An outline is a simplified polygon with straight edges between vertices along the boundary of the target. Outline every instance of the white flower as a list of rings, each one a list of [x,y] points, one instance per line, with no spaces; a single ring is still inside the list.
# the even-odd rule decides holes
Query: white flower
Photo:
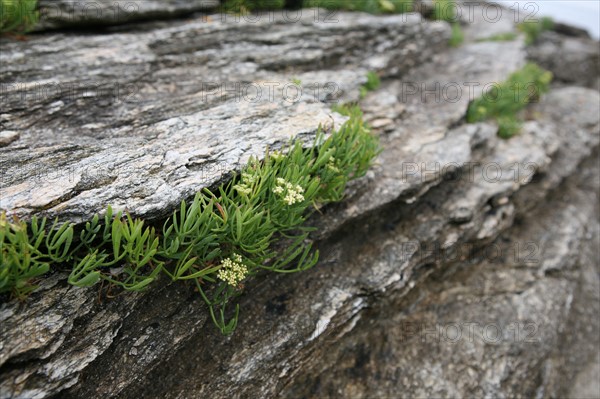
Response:
[[[234,188],[237,191],[242,194],[244,194],[248,195],[251,193],[251,189],[245,185],[235,185]]]
[[[252,184],[256,181],[257,177],[256,175],[248,173],[243,173],[242,176],[242,181],[247,184]]]
[[[284,198],[284,202],[288,203],[286,204],[289,205],[293,205],[295,202],[295,197],[293,195],[289,194]]]
[[[282,198],[284,203],[288,205],[292,205],[296,203],[304,201],[305,197],[301,194],[304,193],[304,189],[299,185],[294,185],[282,178],[276,178],[277,186],[273,190],[274,193]]]
[[[276,161],[282,160],[284,157],[284,155],[280,152],[274,152],[270,154],[271,158],[275,160]]]
[[[337,161],[332,155],[329,160],[327,164],[327,168],[332,171],[336,173],[340,173],[340,169],[336,166]]]
[[[246,266],[242,263],[242,259],[241,255],[234,253],[232,257],[234,259],[228,258],[222,260],[221,265],[221,269],[218,271],[217,276],[218,278],[232,286],[237,287],[242,280],[248,275],[248,270]]]

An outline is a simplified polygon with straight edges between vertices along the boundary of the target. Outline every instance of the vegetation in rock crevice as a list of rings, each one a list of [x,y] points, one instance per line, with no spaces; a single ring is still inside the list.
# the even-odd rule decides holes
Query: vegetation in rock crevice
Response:
[[[450,46],[457,47],[463,43],[464,39],[464,35],[460,23],[458,15],[456,2],[452,0],[434,0],[433,17],[434,20],[438,20],[445,21],[451,24],[451,36],[449,42]]]
[[[225,10],[237,13],[244,13],[261,10],[270,10],[288,8],[292,9],[316,7],[335,10],[359,11],[366,12],[373,14],[392,13],[402,13],[412,11],[413,7],[413,0],[354,0],[350,1],[346,0],[225,0],[223,4]]]
[[[37,23],[39,16],[37,10],[37,0],[0,0],[0,33],[12,32],[21,33],[28,31]]]
[[[360,88],[360,98],[364,98],[369,92],[376,90],[380,87],[381,83],[379,76],[375,72],[371,71],[367,73],[366,78],[367,79],[365,83]]]
[[[532,63],[528,63],[524,67],[510,75],[505,82],[493,85],[491,89],[470,104],[467,113],[467,122],[472,123],[490,119],[495,120],[499,125],[498,136],[505,138],[509,138],[518,133],[521,126],[517,113],[530,103],[537,102],[542,94],[547,93],[552,77],[551,72],[547,71]]]
[[[501,33],[493,35],[492,35],[488,37],[477,39],[477,42],[484,42],[489,41],[493,42],[512,41],[516,39],[518,35],[514,32],[507,32],[505,33]]]
[[[552,30],[554,27],[554,22],[552,18],[548,17],[543,17],[542,19],[536,20],[527,21],[523,22],[518,25],[518,29],[525,34],[525,41],[526,45],[532,45],[537,39],[541,33],[548,30]]]
[[[351,1],[345,0],[304,0],[303,7],[317,7],[337,10],[358,11],[367,12],[372,14],[391,13],[403,13],[413,11],[413,0],[355,0]]]
[[[207,189],[198,193],[190,203],[182,202],[180,207],[158,230],[126,212],[115,212],[109,206],[103,218],[97,215],[80,228],[70,223],[48,225],[47,219],[33,219],[29,224],[1,213],[0,220],[0,293],[10,293],[15,297],[24,297],[36,288],[36,280],[52,269],[70,269],[69,284],[79,287],[90,287],[103,280],[116,290],[141,291],[162,275],[173,281],[192,281],[208,305],[214,322],[225,335],[236,328],[239,306],[231,314],[225,310],[233,298],[240,294],[245,280],[262,270],[289,273],[307,269],[317,262],[318,252],[313,250],[307,235],[312,229],[304,224],[310,209],[342,199],[347,182],[365,174],[379,150],[377,139],[363,123],[361,111],[356,107],[347,109],[350,119],[328,137],[319,132],[312,148],[306,148],[299,142],[292,143],[283,151],[267,151],[263,160],[251,159],[239,174],[213,192]]]

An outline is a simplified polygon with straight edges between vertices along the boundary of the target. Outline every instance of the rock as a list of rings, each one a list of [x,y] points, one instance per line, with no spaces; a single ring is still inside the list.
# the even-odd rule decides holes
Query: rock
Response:
[[[566,36],[582,38],[589,38],[591,37],[588,31],[582,28],[577,27],[559,22],[554,20],[554,25],[552,29],[553,31]]]
[[[549,70],[553,73],[555,80],[568,84],[600,89],[600,47],[598,41],[587,37],[577,37],[565,36],[553,31],[548,31],[542,33],[534,45],[528,48],[528,58],[537,63],[544,68]]]
[[[166,18],[188,15],[194,12],[213,10],[219,7],[219,0],[153,0],[118,2],[107,0],[97,0],[93,2],[77,2],[65,0],[39,0],[38,5],[41,23],[35,28],[38,30],[79,27],[102,26],[116,25],[135,21]]]
[[[449,28],[442,23],[424,23],[417,14],[377,17],[361,14],[338,14],[339,21],[333,24],[316,21],[311,13],[304,12],[300,22],[291,23],[280,16],[278,20],[206,22],[202,17],[153,29],[138,25],[123,33],[79,35],[53,34],[39,35],[26,42],[3,42],[1,56],[2,112],[9,116],[4,128],[20,134],[20,140],[0,150],[4,178],[0,187],[0,208],[26,219],[37,213],[80,222],[102,213],[107,205],[149,218],[160,217],[202,188],[223,181],[232,170],[238,169],[252,156],[262,156],[266,148],[282,146],[295,136],[310,140],[321,124],[326,131],[338,126],[345,120],[330,110],[333,102],[358,100],[360,86],[365,82],[370,60],[378,56],[385,76],[397,76],[446,47]],[[303,82],[300,88],[290,82],[294,77]]]
[[[520,223],[481,251],[472,251],[473,247],[460,242],[457,249],[464,259],[449,252],[435,252],[442,266],[431,274],[426,284],[419,284],[408,295],[389,300],[395,295],[387,293],[386,299],[370,300],[359,314],[339,313],[340,327],[321,341],[321,345],[310,349],[312,361],[305,357],[298,361],[294,376],[281,381],[277,393],[284,397],[391,397],[396,392],[408,392],[416,397],[594,397],[597,393],[597,379],[590,377],[597,364],[598,318],[581,316],[581,327],[572,323],[573,314],[589,307],[590,315],[599,311],[598,263],[591,255],[598,239],[597,199],[585,186],[593,180],[596,188],[600,177],[597,166],[589,158],[584,169],[592,174],[571,179],[549,196],[544,206],[525,216]],[[589,353],[573,355],[564,339],[578,336],[568,344],[589,348]],[[543,273],[547,262],[570,265],[556,273]],[[390,269],[401,269],[400,263],[390,263]],[[582,384],[576,387],[572,382],[575,375]],[[556,229],[548,230],[546,222],[552,222]]]
[[[5,131],[0,131],[0,147],[6,146],[15,141],[19,139],[19,133],[15,131],[3,130]]]
[[[23,42],[1,42],[2,131],[16,132],[19,138],[0,148],[0,207],[25,219],[38,213],[81,222],[110,203],[151,219],[171,212],[174,206],[200,188],[216,184],[268,146],[283,145],[291,136],[310,142],[320,122],[330,130],[345,120],[330,110],[330,100],[358,101],[366,74],[375,64],[384,84],[359,102],[384,147],[376,165],[364,178],[351,182],[344,202],[323,208],[309,219],[321,257],[315,268],[298,274],[263,274],[247,282],[238,327],[233,336],[224,337],[214,328],[201,297],[190,287],[161,280],[144,292],[103,299],[96,290],[67,286],[65,272],[59,270],[42,280],[41,287],[23,302],[7,301],[0,305],[0,398],[211,397],[397,397],[399,392],[413,397],[560,397],[593,395],[599,342],[598,214],[600,99],[598,91],[561,82],[526,111],[522,133],[509,140],[498,139],[494,123],[464,124],[469,101],[489,83],[501,81],[528,60],[522,39],[510,42],[477,42],[482,24],[467,27],[466,44],[448,50],[449,24],[423,21],[418,15],[376,17],[338,12],[339,23],[327,25],[309,18],[293,24],[281,22],[192,21],[129,25],[106,34],[44,33]],[[237,101],[233,93],[203,82],[292,82],[296,89],[335,81],[336,88],[302,95],[291,104],[282,95],[254,102]],[[60,83],[39,96],[38,84]],[[458,85],[462,95],[450,97]]]

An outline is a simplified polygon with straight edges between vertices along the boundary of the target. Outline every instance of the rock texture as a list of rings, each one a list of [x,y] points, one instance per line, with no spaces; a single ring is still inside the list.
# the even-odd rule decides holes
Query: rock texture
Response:
[[[80,27],[97,27],[115,25],[136,21],[152,19],[161,19],[188,15],[194,12],[213,10],[219,8],[220,4],[219,0],[138,0],[126,1],[96,0],[89,2],[66,0],[39,0],[38,5],[40,16],[40,22],[35,30],[39,30]]]
[[[542,33],[534,45],[528,51],[530,59],[546,69],[552,70],[556,80],[568,84],[572,84],[590,87],[600,90],[600,59],[598,51],[598,42],[588,37],[573,37],[560,34],[556,32],[551,31]]]
[[[367,70],[376,70],[385,78],[382,87],[359,102],[384,147],[377,164],[367,176],[351,184],[344,202],[327,208],[309,221],[320,228],[313,238],[322,255],[315,268],[297,275],[263,275],[246,284],[238,329],[232,337],[222,337],[207,318],[207,310],[193,287],[163,282],[144,293],[99,299],[96,291],[68,287],[61,271],[44,280],[42,287],[23,303],[7,302],[0,307],[0,398],[280,397],[595,397],[598,393],[600,284],[598,267],[600,95],[585,74],[577,87],[562,81],[522,114],[526,121],[521,134],[509,140],[498,139],[494,123],[464,124],[468,101],[524,64],[537,47],[525,49],[522,38],[511,42],[476,42],[486,25],[478,20],[465,27],[466,44],[453,50],[446,47],[449,25],[422,20],[418,15],[378,17],[340,13],[338,24],[320,24],[307,15],[298,23],[270,22],[257,23],[196,21],[140,24],[103,34],[42,34],[24,43],[2,42],[0,78],[4,88],[0,158],[2,162],[1,207],[24,217],[40,213],[81,221],[109,202],[150,218],[159,217],[200,187],[216,183],[268,145],[279,145],[292,137],[311,138],[320,123],[329,129],[344,120],[330,110],[331,100],[356,101]],[[278,82],[282,85],[299,78],[303,88],[334,81],[336,90],[305,93],[291,104],[279,93],[271,100],[237,102],[231,91],[203,97],[201,82]],[[110,92],[92,91],[91,75],[107,83],[136,84],[135,101],[115,101]],[[30,94],[36,82],[82,83],[74,97],[56,91],[41,100]],[[81,171],[92,164],[93,171],[109,164],[110,178],[95,180]],[[61,171],[54,180],[37,178],[36,171],[49,166]]]
[[[2,174],[0,190],[0,207],[25,219],[36,213],[78,221],[87,220],[110,204],[144,217],[157,218],[203,187],[215,184],[254,155],[262,155],[267,146],[277,147],[297,136],[313,137],[320,125],[327,130],[344,120],[330,110],[333,101],[356,100],[368,70],[380,70],[387,76],[399,75],[443,49],[450,30],[444,24],[422,23],[417,15],[381,17],[345,14],[337,23],[315,20],[313,12],[306,11],[299,22],[291,23],[280,14],[275,22],[265,18],[256,22],[245,20],[226,22],[200,17],[191,22],[177,22],[163,28],[142,27],[121,33],[88,35],[58,34],[41,35],[24,43],[3,41],[1,56],[2,113],[0,117]],[[293,78],[301,79],[302,88],[290,82]]]

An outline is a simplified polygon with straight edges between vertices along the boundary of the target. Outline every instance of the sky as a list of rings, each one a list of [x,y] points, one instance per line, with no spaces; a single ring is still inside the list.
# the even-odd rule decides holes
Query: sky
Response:
[[[572,0],[568,1],[558,0],[494,0],[498,3],[511,7],[515,7],[515,4],[524,11],[526,15],[537,10],[535,17],[540,16],[549,16],[558,21],[568,23],[572,25],[585,28],[596,39],[600,38],[600,0]]]

